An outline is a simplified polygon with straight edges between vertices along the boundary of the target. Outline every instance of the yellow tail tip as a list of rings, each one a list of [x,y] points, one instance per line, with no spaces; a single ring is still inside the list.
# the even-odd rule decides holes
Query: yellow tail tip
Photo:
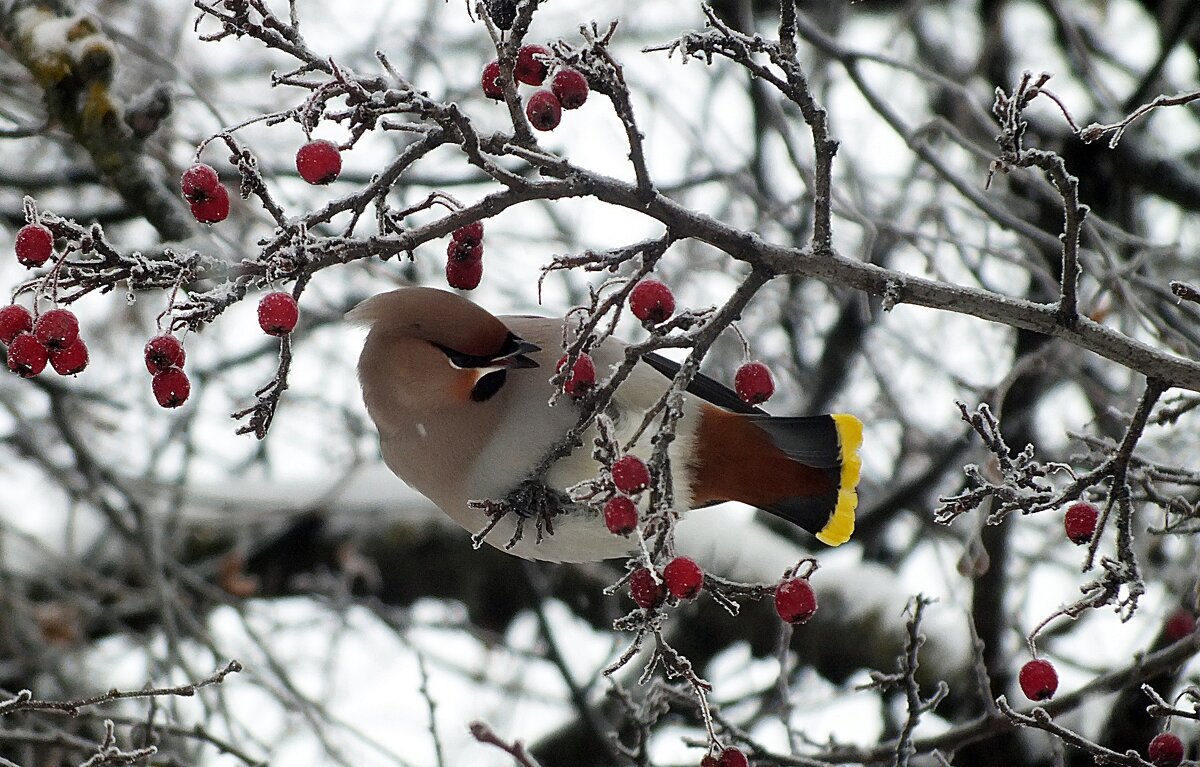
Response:
[[[850,539],[855,527],[855,513],[858,503],[856,488],[860,478],[862,463],[858,451],[863,441],[863,425],[860,419],[850,414],[838,413],[830,416],[834,421],[839,440],[839,448],[841,463],[841,472],[838,496],[835,508],[828,522],[816,536],[822,542],[831,546],[838,546]]]

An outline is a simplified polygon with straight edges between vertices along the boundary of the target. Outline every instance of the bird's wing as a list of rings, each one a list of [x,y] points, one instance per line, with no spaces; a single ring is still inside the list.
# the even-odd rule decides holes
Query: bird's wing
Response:
[[[710,377],[703,374],[697,374],[692,380],[687,388],[688,392],[706,401],[735,413],[750,415],[767,415],[762,409],[748,405],[740,399],[734,391]],[[643,361],[669,379],[673,379],[682,366],[676,362],[657,353],[651,352],[642,357]]]

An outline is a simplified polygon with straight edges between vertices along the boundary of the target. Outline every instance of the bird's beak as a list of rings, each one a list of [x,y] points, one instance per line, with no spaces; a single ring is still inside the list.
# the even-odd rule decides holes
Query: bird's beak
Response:
[[[516,348],[509,353],[492,361],[494,365],[512,368],[533,368],[540,367],[538,363],[526,355],[530,353],[541,351],[541,347],[518,338]]]

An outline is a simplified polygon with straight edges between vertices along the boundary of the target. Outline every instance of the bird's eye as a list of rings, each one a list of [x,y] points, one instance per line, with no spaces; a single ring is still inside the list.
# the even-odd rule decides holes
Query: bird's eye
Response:
[[[503,386],[507,377],[507,372],[504,368],[487,373],[480,377],[475,383],[470,392],[470,400],[477,402],[484,402],[496,394]]]

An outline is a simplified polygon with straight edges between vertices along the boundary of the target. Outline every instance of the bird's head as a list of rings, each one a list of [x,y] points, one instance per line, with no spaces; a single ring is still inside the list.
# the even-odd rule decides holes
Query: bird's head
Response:
[[[510,369],[538,366],[527,354],[540,348],[515,336],[504,323],[482,307],[457,294],[428,287],[408,287],[380,294],[363,301],[346,316],[351,322],[370,329],[359,363],[359,373],[370,408],[372,394],[414,406],[432,408],[487,401],[503,387]]]

